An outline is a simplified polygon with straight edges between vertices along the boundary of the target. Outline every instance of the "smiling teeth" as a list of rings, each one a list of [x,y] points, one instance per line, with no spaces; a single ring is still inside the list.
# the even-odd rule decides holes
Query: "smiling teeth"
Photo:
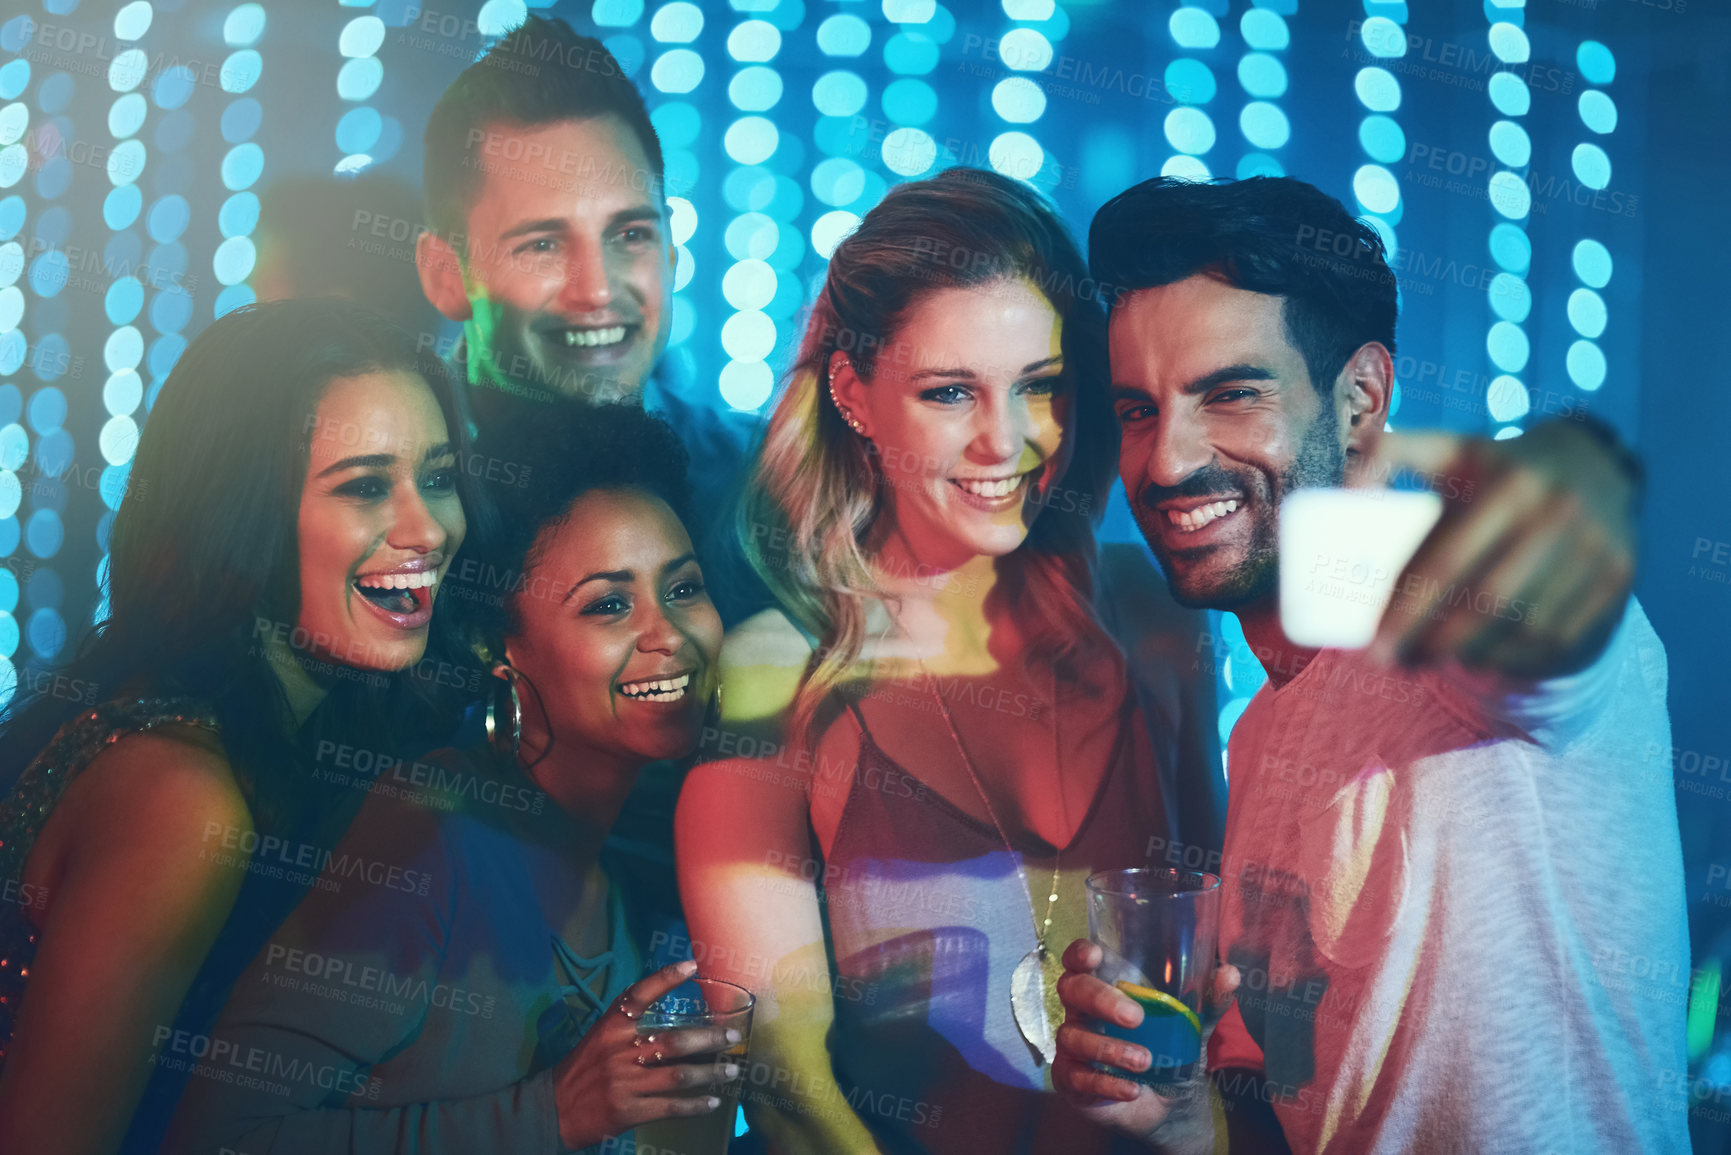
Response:
[[[691,678],[690,673],[671,679],[639,681],[620,685],[620,692],[626,696],[639,700],[663,702],[677,701],[683,698]]]
[[[1021,484],[1027,475],[1023,474],[1008,478],[994,481],[955,479],[954,483],[967,492],[976,496],[987,498],[1001,498],[1009,495]]]
[[[1167,510],[1170,523],[1184,532],[1195,532],[1214,521],[1239,509],[1239,503],[1235,500],[1213,502],[1185,512]]]
[[[564,331],[564,340],[567,347],[598,347],[616,344],[624,340],[627,330],[627,326],[616,326],[602,329],[568,329]]]
[[[438,581],[438,573],[435,569],[411,573],[379,574],[363,575],[357,578],[355,584],[363,587],[385,589],[398,589],[402,590],[433,587]]]

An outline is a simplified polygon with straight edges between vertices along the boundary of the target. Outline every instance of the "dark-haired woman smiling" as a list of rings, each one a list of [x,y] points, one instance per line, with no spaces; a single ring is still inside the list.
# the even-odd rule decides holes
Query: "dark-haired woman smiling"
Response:
[[[376,783],[335,858],[368,857],[426,881],[413,887],[366,886],[330,869],[242,976],[212,1033],[214,1053],[263,1056],[328,1078],[279,1086],[258,1080],[195,1080],[182,1103],[165,1151],[201,1155],[225,1149],[275,1155],[462,1155],[477,1151],[550,1152],[603,1146],[647,1122],[716,1110],[716,1084],[739,1074],[713,1055],[736,1042],[717,1029],[670,1031],[640,1040],[634,1018],[691,972],[668,966],[641,978],[659,940],[641,868],[610,835],[637,778],[649,764],[687,758],[699,744],[723,631],[680,514],[686,503],[682,447],[672,429],[638,406],[551,405],[511,444],[534,484],[498,489],[499,529],[476,534],[447,596],[473,623],[484,666],[495,670],[489,745],[440,752]]]
[[[112,536],[109,615],[72,664],[71,675],[99,688],[100,705],[80,709],[48,696],[25,704],[5,728],[8,794],[0,806],[0,878],[16,880],[41,902],[0,908],[0,1150],[38,1153],[152,1150],[194,1056],[175,1052],[212,1017],[222,992],[310,879],[252,858],[257,846],[328,847],[353,811],[308,780],[306,751],[315,734],[386,744],[391,719],[426,721],[405,680],[390,676],[423,658],[437,583],[466,534],[451,395],[440,366],[419,359],[410,339],[347,305],[300,300],[238,310],[216,321],[188,347],[164,386],[146,426]]]

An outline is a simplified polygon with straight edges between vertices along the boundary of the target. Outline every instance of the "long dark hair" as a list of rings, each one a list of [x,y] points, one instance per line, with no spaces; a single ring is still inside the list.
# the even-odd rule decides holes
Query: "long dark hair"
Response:
[[[454,442],[463,436],[449,377],[438,359],[418,351],[413,337],[346,301],[307,298],[241,307],[215,321],[189,345],[164,384],[147,419],[110,539],[107,614],[84,639],[66,672],[101,696],[187,696],[209,707],[221,724],[224,747],[260,828],[291,820],[295,797],[293,721],[281,682],[267,662],[264,641],[279,621],[293,626],[299,615],[298,513],[318,401],[333,379],[399,369],[419,374],[436,396]],[[363,722],[362,739],[395,744],[389,722],[429,723],[438,703],[418,691],[415,678],[326,667],[331,693],[318,713]],[[81,705],[42,693],[16,706],[5,720],[0,784],[8,785]],[[466,508],[473,503],[468,483],[458,482]]]
[[[1026,185],[993,172],[957,166],[933,178],[896,186],[835,249],[785,391],[774,409],[737,525],[748,559],[795,622],[820,641],[818,655],[793,706],[790,732],[809,738],[821,703],[857,659],[863,645],[866,600],[874,595],[867,543],[885,508],[883,467],[870,443],[851,433],[824,384],[833,353],[847,353],[860,376],[870,382],[878,353],[890,343],[912,309],[935,290],[982,287],[1007,278],[1027,279],[1045,296],[1060,319],[1065,373],[1074,386],[1073,454],[1066,472],[1003,571],[1011,611],[1032,627],[1031,655],[1076,679],[1084,674],[1068,665],[1083,642],[1103,636],[1093,609],[1096,549],[1093,532],[1117,465],[1118,439],[1109,404],[1104,309],[1077,247],[1053,207]]]

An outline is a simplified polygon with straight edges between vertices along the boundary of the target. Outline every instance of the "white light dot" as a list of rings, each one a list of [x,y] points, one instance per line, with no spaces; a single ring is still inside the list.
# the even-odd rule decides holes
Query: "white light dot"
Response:
[[[1487,411],[1493,420],[1504,423],[1518,421],[1530,411],[1530,399],[1528,391],[1522,382],[1513,376],[1499,375],[1488,385],[1486,401]]]
[[[1160,175],[1194,181],[1204,181],[1210,179],[1212,174],[1207,165],[1197,157],[1186,155],[1177,155],[1170,158],[1163,164]]]
[[[118,92],[129,92],[140,84],[148,71],[149,59],[143,49],[131,48],[116,54],[110,63],[108,71],[108,80],[111,90]]]
[[[723,296],[735,310],[763,310],[773,298],[777,285],[776,271],[764,260],[748,259],[732,265],[723,277],[722,288]]]
[[[1361,39],[1366,49],[1374,56],[1381,58],[1395,58],[1404,56],[1406,51],[1406,32],[1400,25],[1387,17],[1375,16],[1364,21],[1360,29]]]
[[[690,240],[696,229],[698,221],[698,215],[692,203],[684,197],[670,196],[667,200],[672,238],[674,244],[683,244]]]
[[[779,143],[779,134],[773,121],[758,116],[747,116],[735,121],[726,132],[723,143],[726,154],[740,165],[760,165],[774,154]]]
[[[111,465],[121,465],[131,460],[136,450],[139,436],[138,424],[129,416],[123,414],[113,416],[104,424],[99,434],[99,449],[104,459]]]
[[[651,35],[658,41],[677,43],[688,43],[700,35],[704,22],[703,12],[694,4],[680,0],[679,2],[664,4],[656,13],[651,22]]]
[[[154,13],[152,5],[144,0],[136,0],[123,6],[117,13],[114,22],[114,33],[117,39],[125,41],[135,41],[147,33],[152,23]]]
[[[1530,57],[1530,47],[1528,39],[1521,28],[1511,23],[1500,22],[1490,26],[1488,33],[1489,45],[1498,59],[1506,63],[1525,63]]]
[[[723,349],[733,359],[746,361],[763,361],[773,352],[776,336],[775,321],[760,311],[745,311],[733,314],[723,325],[721,339]]]
[[[719,376],[719,390],[724,401],[734,409],[757,410],[768,400],[773,391],[774,375],[764,360],[733,360],[723,367]]]
[[[1608,311],[1603,299],[1591,289],[1580,288],[1571,293],[1567,305],[1567,315],[1573,328],[1583,337],[1595,339],[1602,335],[1607,325]]]
[[[1032,180],[1038,173],[1044,162],[1044,150],[1032,136],[1018,131],[1001,133],[993,140],[988,148],[988,158],[993,169],[1008,176],[1023,180]]]
[[[936,160],[938,150],[935,142],[930,135],[917,128],[903,127],[894,130],[887,134],[881,147],[884,166],[899,175],[913,177],[926,172]]]
[[[1489,130],[1488,139],[1493,153],[1502,164],[1515,168],[1527,166],[1531,158],[1531,143],[1527,133],[1522,127],[1509,120],[1499,120]]]
[[[895,23],[923,24],[930,21],[936,13],[935,0],[883,0],[882,9],[885,19]]]
[[[774,25],[762,20],[748,20],[735,27],[729,35],[727,43],[729,53],[736,61],[765,63],[776,55],[781,45],[781,33]]]
[[[814,251],[824,260],[830,259],[837,245],[857,228],[860,221],[859,215],[845,210],[834,210],[820,216],[813,224],[810,235]]]
[[[655,87],[664,92],[679,94],[691,92],[701,81],[705,71],[703,59],[699,54],[689,49],[679,48],[664,53],[656,60],[651,70],[651,80]]]
[[[1578,111],[1583,124],[1592,131],[1601,135],[1611,133],[1616,127],[1618,120],[1616,104],[1609,95],[1599,90],[1587,90],[1581,94],[1578,103]]]
[[[1033,22],[1049,20],[1055,14],[1055,0],[1002,0],[1002,7],[1008,19]]]
[[[994,87],[991,99],[994,110],[1004,120],[1013,123],[1031,123],[1039,119],[1046,107],[1046,97],[1044,91],[1029,78],[1017,76],[1004,79]]]
[[[1607,364],[1603,352],[1592,341],[1583,339],[1573,342],[1566,356],[1566,367],[1572,381],[1580,388],[1587,391],[1595,391],[1603,385],[1607,372]]]
[[[1603,190],[1609,185],[1612,172],[1611,162],[1605,151],[1597,145],[1584,143],[1576,147],[1571,155],[1572,166],[1577,178],[1589,188]]]
[[[374,55],[383,43],[386,35],[386,27],[381,19],[375,16],[362,16],[350,21],[343,29],[339,36],[338,50],[343,57],[356,58]]]
[[[1491,326],[1486,339],[1487,351],[1493,363],[1501,370],[1508,373],[1519,373],[1526,365],[1530,356],[1530,342],[1523,329],[1511,322],[1499,321]]]
[[[1399,108],[1401,101],[1401,92],[1398,80],[1387,70],[1377,67],[1367,67],[1359,70],[1354,83],[1355,91],[1362,104],[1370,110],[1378,112],[1390,112]]]
[[[142,401],[143,381],[134,369],[124,369],[112,374],[104,385],[103,398],[105,407],[110,414],[121,415],[133,413]]]
[[[1042,71],[1051,64],[1055,52],[1049,39],[1036,29],[1028,28],[1017,28],[1008,32],[1000,39],[998,55],[1005,66],[1016,71]]]
[[[1488,198],[1493,207],[1502,215],[1513,220],[1524,219],[1531,209],[1531,189],[1518,175],[1504,170],[1493,175],[1488,184]]]
[[[1400,201],[1399,183],[1389,170],[1379,165],[1364,165],[1358,169],[1353,178],[1354,195],[1368,211],[1384,214],[1393,212]]]

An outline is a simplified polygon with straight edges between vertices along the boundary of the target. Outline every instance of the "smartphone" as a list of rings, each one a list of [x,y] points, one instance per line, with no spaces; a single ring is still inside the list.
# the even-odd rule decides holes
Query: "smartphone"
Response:
[[[1280,506],[1280,618],[1286,636],[1300,646],[1352,649],[1368,646],[1393,595],[1396,580],[1442,514],[1443,500],[1432,492],[1365,488],[1316,488],[1297,490],[1285,497]]]

